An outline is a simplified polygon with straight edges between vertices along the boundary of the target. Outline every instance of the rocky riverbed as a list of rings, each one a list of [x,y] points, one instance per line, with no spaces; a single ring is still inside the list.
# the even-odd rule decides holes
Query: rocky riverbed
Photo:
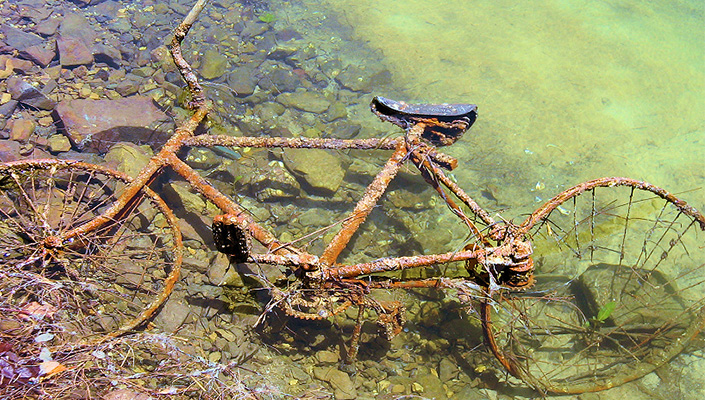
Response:
[[[254,266],[235,266],[214,250],[209,228],[212,217],[220,211],[167,173],[154,185],[178,215],[186,249],[184,272],[174,293],[146,331],[161,348],[176,349],[194,367],[183,376],[219,365],[236,365],[237,374],[215,376],[226,386],[244,385],[261,398],[325,398],[350,399],[395,398],[476,399],[533,396],[499,384],[503,376],[489,354],[482,349],[482,332],[474,312],[454,298],[435,291],[373,294],[378,298],[403,302],[410,318],[403,332],[389,342],[379,336],[374,323],[364,325],[356,374],[338,369],[356,315],[352,310],[329,321],[296,321],[271,312],[266,329],[253,328],[268,299],[247,276]],[[174,27],[190,10],[191,1],[20,0],[0,3],[0,161],[46,158],[75,159],[108,166],[134,176],[188,114],[183,107],[188,97],[166,47]],[[378,122],[366,111],[372,94],[400,94],[380,55],[350,38],[330,16],[295,2],[218,0],[210,2],[185,41],[185,54],[198,73],[208,97],[215,102],[206,127],[214,134],[257,136],[360,138],[387,136],[395,130]],[[383,152],[230,149],[217,147],[190,149],[181,157],[223,192],[234,198],[285,242],[301,238],[343,218],[389,155]],[[426,253],[461,249],[466,233],[456,219],[411,170],[403,170],[345,256],[347,261],[360,261],[393,255]],[[135,346],[133,375],[92,389],[93,398],[119,393],[136,398],[139,391],[168,394],[171,387],[144,374],[164,358],[157,350]],[[474,191],[498,209],[501,189],[488,178]],[[308,251],[318,255],[331,234],[323,234],[306,244]],[[191,388],[178,396],[219,398],[203,388]],[[97,353],[95,362],[119,364],[118,354]],[[626,394],[644,389],[648,382],[621,390]],[[270,270],[260,272],[275,279],[282,271]],[[580,399],[598,399],[600,395],[584,395]],[[522,177],[504,175],[508,181]]]
[[[188,2],[48,1],[25,0],[1,5],[0,52],[0,161],[45,158],[75,159],[109,166],[133,176],[172,133],[176,122],[186,117],[184,86],[166,48],[172,30],[190,8]],[[252,328],[266,301],[225,257],[213,251],[208,225],[218,210],[182,183],[166,177],[159,181],[160,193],[178,213],[187,251],[182,279],[148,332],[189,340],[179,347],[184,355],[210,363],[235,364],[243,368],[237,379],[276,398],[286,393],[302,397],[371,398],[385,394],[395,397],[411,393],[438,398],[466,396],[483,385],[471,366],[465,374],[448,350],[458,354],[479,344],[479,331],[456,302],[437,299],[420,304],[415,296],[404,295],[411,315],[418,316],[392,344],[378,337],[375,325],[365,326],[357,375],[338,370],[344,339],[352,328],[350,315],[318,323],[285,321],[273,314],[269,328],[256,331]],[[392,93],[392,76],[375,55],[340,37],[325,16],[282,3],[219,1],[211,3],[187,38],[184,52],[197,71],[209,97],[216,102],[207,124],[213,134],[354,138],[387,136],[387,127],[371,123],[366,110],[372,91]],[[277,151],[193,147],[183,158],[210,179],[216,187],[239,201],[286,242],[333,223],[349,210],[386,158],[385,154],[291,150]],[[423,235],[425,227],[439,216],[415,214],[437,204],[415,174],[405,171],[388,193],[389,201],[373,216],[368,233],[361,235],[347,257],[351,260],[444,247],[450,242],[462,243],[462,234]],[[441,319],[459,328],[443,336],[432,331]],[[148,349],[137,353],[134,371],[157,353]],[[138,378],[126,386],[157,390],[149,379]],[[313,253],[321,250],[326,236],[307,245]],[[386,229],[388,238],[373,234],[376,229]],[[469,329],[475,331],[474,338],[461,334]],[[104,387],[92,395],[105,395]]]

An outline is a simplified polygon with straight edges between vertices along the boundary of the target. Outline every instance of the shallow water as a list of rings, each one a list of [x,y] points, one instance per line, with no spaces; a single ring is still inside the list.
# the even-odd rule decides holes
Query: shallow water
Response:
[[[502,209],[508,219],[529,212],[560,191],[582,181],[604,176],[628,176],[666,188],[702,210],[705,206],[705,47],[705,4],[694,1],[667,2],[613,1],[559,1],[491,2],[396,0],[385,2],[363,1],[326,1],[323,9],[318,2],[304,0],[309,11],[331,16],[343,29],[341,36],[351,31],[354,39],[382,55],[378,61],[393,73],[393,95],[410,102],[478,103],[480,117],[470,132],[447,152],[460,159],[460,166],[453,174],[464,189],[494,210]],[[688,388],[683,398],[696,398],[705,385],[701,373],[690,371],[678,384]],[[660,390],[638,394],[638,390],[617,388],[594,398],[649,397]],[[637,384],[652,390],[653,376]],[[674,361],[672,370],[682,370],[685,360]]]
[[[702,2],[578,1],[473,2],[461,1],[395,1],[384,2],[362,1],[327,1],[327,11],[351,27],[356,38],[385,55],[381,61],[391,69],[395,84],[406,100],[424,102],[469,102],[479,104],[480,117],[469,135],[450,151],[468,163],[460,167],[471,168],[478,157],[488,156],[500,163],[512,163],[522,178],[507,184],[516,185],[507,195],[521,198],[516,204],[529,203],[555,195],[558,187],[601,176],[626,176],[642,179],[676,192],[692,191],[683,195],[699,208],[705,207],[705,160],[705,45],[705,8]],[[483,174],[492,174],[491,161],[484,161]],[[461,182],[472,177],[456,172]],[[316,2],[306,1],[311,10],[317,8]]]
[[[211,133],[258,135],[335,136],[346,125],[359,124],[357,137],[400,135],[401,131],[370,114],[368,104],[374,94],[411,102],[476,103],[481,115],[472,129],[454,145],[442,150],[460,159],[452,178],[492,213],[517,222],[555,194],[579,182],[602,176],[626,176],[646,180],[671,191],[700,209],[705,208],[705,45],[705,6],[700,2],[645,2],[529,1],[525,2],[409,1],[259,1],[211,0],[185,42],[186,56],[203,75],[205,60],[224,53],[227,59],[209,82],[202,78],[207,94],[216,104],[211,114]],[[356,316],[353,308],[329,321],[289,320],[285,329],[264,335],[249,332],[266,299],[248,297],[247,289],[233,283],[235,293],[225,293],[213,271],[214,250],[208,228],[209,218],[187,220],[176,198],[169,202],[184,220],[185,246],[192,263],[161,316],[166,317],[175,309],[195,315],[179,334],[192,335],[194,347],[214,360],[242,362],[262,375],[256,376],[281,391],[304,396],[306,388],[333,393],[339,381],[350,382],[360,398],[402,394],[444,398],[530,398],[537,395],[521,384],[515,389],[497,382],[507,378],[482,345],[482,333],[475,314],[469,318],[456,293],[421,291],[372,293],[369,298],[404,302],[409,319],[404,330],[390,343],[379,336],[373,320],[363,327],[358,375],[339,373],[337,365]],[[332,153],[347,180],[330,194],[321,196],[303,185],[278,197],[260,199],[263,189],[248,179],[277,167],[293,181],[297,180],[286,171],[295,154],[275,151],[221,148],[184,157],[225,193],[232,196],[284,241],[294,240],[344,218],[387,156],[365,151]],[[411,168],[403,170],[344,255],[345,261],[367,261],[381,257],[452,251],[465,245],[467,231]],[[156,63],[148,53],[164,43],[177,18],[181,18],[195,0],[134,0],[117,3],[101,2],[104,11],[86,10],[87,15],[118,14],[117,18],[95,18],[96,24],[116,32],[142,55],[123,67],[128,71]],[[634,384],[580,399],[650,398],[678,387],[680,398],[697,399],[705,392],[702,349],[681,356],[670,365]],[[389,70],[392,78],[369,91],[346,88],[338,75],[350,65],[370,70]],[[302,89],[325,96],[323,112],[303,110],[285,103],[281,94]],[[238,74],[255,80],[248,95],[231,88]],[[317,234],[307,250],[319,255],[332,234]],[[178,110],[176,95],[161,96],[162,106]],[[617,236],[623,225],[605,225],[602,236]],[[344,108],[343,117],[329,117],[334,107]],[[217,212],[204,206],[193,214]],[[260,33],[242,36],[244,28]],[[648,208],[649,200],[633,209]]]

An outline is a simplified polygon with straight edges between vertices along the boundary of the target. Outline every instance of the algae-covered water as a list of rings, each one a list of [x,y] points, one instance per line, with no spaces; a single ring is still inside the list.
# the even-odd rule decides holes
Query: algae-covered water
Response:
[[[617,175],[643,179],[676,192],[695,190],[684,196],[701,209],[705,203],[705,67],[705,6],[700,1],[496,1],[492,2],[391,0],[387,1],[326,1],[324,11],[331,14],[353,31],[354,37],[384,55],[381,60],[392,72],[394,85],[406,99],[424,102],[468,102],[478,104],[480,116],[469,137],[460,142],[456,154],[472,168],[479,158],[484,174],[507,172],[499,164],[510,163],[520,178],[506,183],[517,186],[507,195],[519,198],[516,205],[550,197],[560,187],[595,177]],[[320,9],[319,2],[306,1],[310,9]],[[461,180],[475,177],[456,172]],[[496,181],[499,193],[506,182]]]

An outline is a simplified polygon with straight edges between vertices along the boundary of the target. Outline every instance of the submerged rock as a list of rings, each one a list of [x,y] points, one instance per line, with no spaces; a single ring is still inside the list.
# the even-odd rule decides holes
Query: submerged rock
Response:
[[[292,93],[283,93],[276,97],[277,101],[286,107],[293,107],[303,111],[315,113],[324,113],[330,106],[330,102],[325,97],[325,96],[317,92],[305,91],[297,91]]]
[[[10,139],[15,141],[22,142],[27,142],[34,131],[36,127],[36,123],[32,120],[28,119],[18,119],[14,121],[10,134]]]
[[[44,44],[44,39],[36,34],[26,32],[8,25],[5,25],[0,27],[0,31],[4,36],[4,42],[10,47],[19,51],[23,51],[30,47]]]
[[[254,67],[247,65],[237,67],[228,75],[227,80],[228,86],[239,96],[248,96],[254,93],[258,83],[259,79],[256,75],[256,71]]]
[[[243,287],[244,284],[240,275],[234,265],[231,265],[227,255],[218,252],[211,261],[210,266],[208,269],[207,273],[209,281],[212,285],[219,286],[228,286]]]
[[[7,90],[11,94],[12,99],[31,107],[46,110],[53,110],[57,103],[49,98],[37,88],[15,76],[12,76],[6,80]]]
[[[56,56],[56,44],[52,41],[41,45],[32,46],[20,52],[20,54],[22,57],[30,60],[42,67],[46,67]]]
[[[390,84],[392,80],[391,74],[387,69],[377,70],[371,70],[352,65],[351,65],[336,76],[336,80],[344,87],[357,92],[363,92],[368,93],[370,92],[379,86],[388,85]]]
[[[126,98],[111,100],[96,100],[82,99],[62,101],[58,104],[54,113],[55,119],[60,121],[65,129],[65,133],[78,149],[100,153],[104,153],[115,143],[121,141],[136,142],[148,144],[154,148],[160,147],[170,136],[169,129],[174,124],[167,115],[155,106],[151,98],[144,96],[133,96]]]
[[[132,390],[128,389],[117,389],[119,390],[114,390],[106,394],[102,397],[102,400],[150,400],[154,398],[149,395]],[[83,0],[86,4],[90,0]]]
[[[200,68],[200,73],[202,77],[208,80],[217,78],[223,75],[228,69],[228,58],[214,50],[210,49],[205,51],[202,57],[202,62]]]
[[[62,37],[57,40],[57,47],[59,52],[60,62],[62,66],[66,67],[82,65],[89,65],[93,63],[93,55],[91,51],[82,40],[72,37]]]
[[[53,153],[64,152],[71,150],[71,146],[70,142],[66,136],[60,134],[56,134],[49,137],[47,145],[48,145],[49,151]]]
[[[86,45],[90,45],[95,42],[97,34],[86,17],[81,13],[66,13],[59,29],[59,34],[63,37],[73,37],[82,40]]]
[[[133,143],[125,142],[113,145],[104,157],[105,162],[111,167],[132,177],[136,176],[139,172],[148,162],[152,154],[148,146],[139,146]],[[58,143],[58,138],[52,140]],[[70,147],[70,143],[67,143]]]
[[[154,318],[154,322],[162,331],[170,333],[175,332],[183,325],[190,312],[190,308],[187,301],[185,299],[172,296],[166,303],[158,315]]]
[[[339,400],[349,399],[353,399],[357,398],[357,392],[354,383],[347,373],[341,371],[336,367],[317,367],[313,369],[313,371],[316,378],[329,383],[334,390],[335,398]]]
[[[249,177],[249,183],[251,188],[258,200],[263,201],[274,199],[297,197],[300,192],[300,187],[298,182],[286,169],[281,162],[275,161],[271,161],[267,166],[254,175]]]
[[[339,158],[325,151],[306,152],[286,149],[285,154],[284,161],[287,168],[294,174],[300,177],[310,188],[316,194],[329,195],[335,193],[340,186],[345,175],[345,171]]]
[[[20,158],[20,145],[18,142],[10,140],[0,140],[0,162],[7,162],[16,160]]]
[[[61,19],[57,18],[52,18],[43,21],[39,23],[34,27],[34,31],[39,34],[47,37],[52,36],[56,33],[61,23]]]

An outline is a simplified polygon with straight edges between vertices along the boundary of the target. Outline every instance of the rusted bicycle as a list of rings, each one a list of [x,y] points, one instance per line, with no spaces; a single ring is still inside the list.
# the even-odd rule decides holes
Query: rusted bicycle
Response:
[[[391,139],[325,139],[221,136],[193,133],[209,112],[209,105],[192,69],[182,56],[180,45],[206,2],[200,0],[176,31],[171,52],[190,89],[194,112],[136,177],[84,162],[47,159],[0,164],[0,245],[3,267],[16,276],[31,275],[53,290],[33,290],[36,296],[63,296],[68,291],[79,315],[64,316],[65,320],[96,333],[95,342],[124,334],[146,323],[166,300],[179,276],[184,250],[176,216],[151,186],[162,170],[170,168],[187,181],[191,187],[223,212],[212,224],[217,250],[229,254],[234,262],[276,265],[288,278],[280,282],[262,281],[271,293],[271,303],[294,318],[325,319],[357,306],[357,320],[348,348],[348,363],[355,363],[364,311],[372,311],[383,334],[390,339],[401,331],[405,318],[401,303],[379,301],[371,294],[375,289],[396,290],[427,288],[455,292],[458,298],[478,308],[487,346],[509,373],[543,393],[578,393],[608,389],[644,376],[683,352],[705,326],[705,218],[695,209],[661,188],[629,178],[604,178],[582,183],[555,196],[519,224],[493,218],[444,173],[457,167],[455,159],[438,151],[438,147],[454,144],[475,121],[478,109],[471,105],[414,105],[378,97],[372,101],[372,111],[383,119],[401,127],[405,134]],[[393,152],[351,212],[338,223],[339,229],[320,256],[312,254],[280,240],[254,220],[243,207],[216,189],[177,155],[185,147],[352,149]],[[347,266],[336,261],[404,164],[412,164],[469,231],[466,246],[443,253],[382,258]],[[434,277],[414,279],[391,278],[384,273],[412,268],[434,268]],[[27,302],[29,289],[18,287],[7,295]],[[452,275],[444,275],[442,266],[452,263],[463,265]],[[253,251],[252,238],[266,248],[264,252]]]

